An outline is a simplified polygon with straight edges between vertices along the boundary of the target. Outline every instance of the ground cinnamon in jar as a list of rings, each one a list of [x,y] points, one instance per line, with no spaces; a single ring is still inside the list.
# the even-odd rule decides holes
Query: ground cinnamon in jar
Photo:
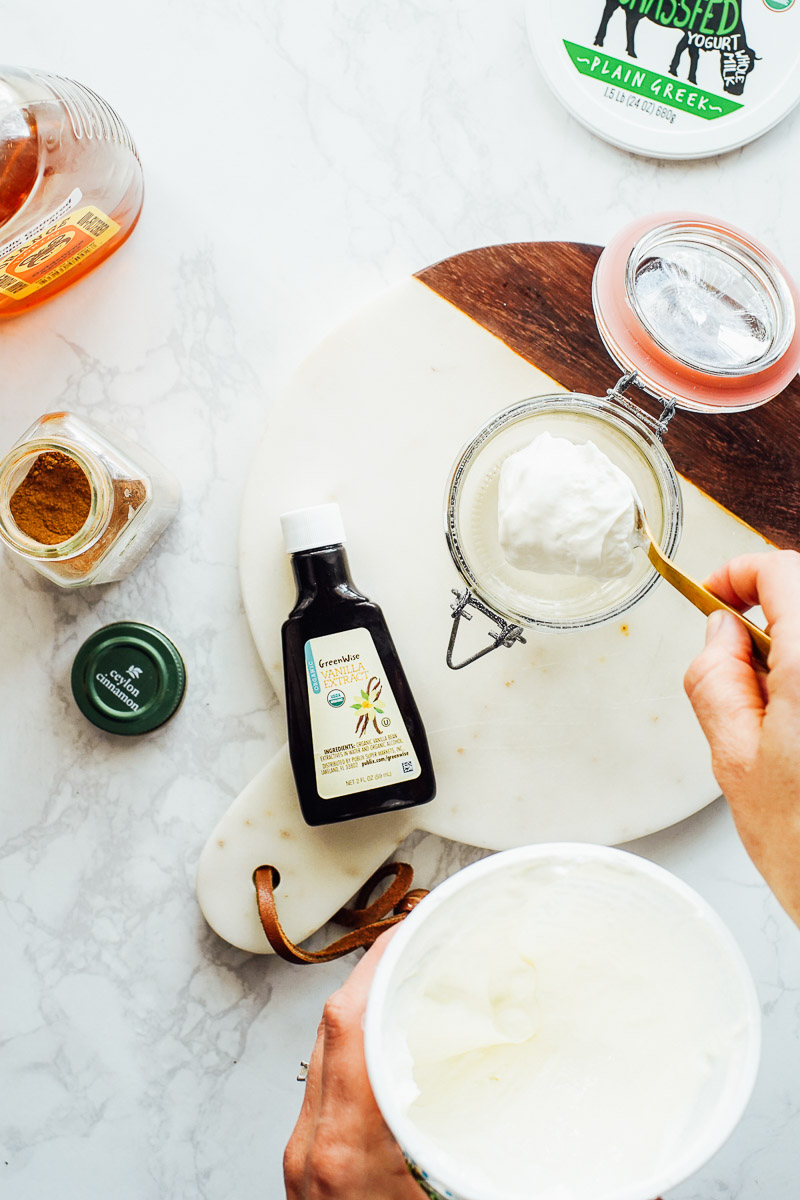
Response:
[[[83,552],[63,561],[60,565],[61,572],[65,577],[83,575],[92,569],[103,557],[112,546],[147,498],[147,486],[143,480],[135,479],[114,479],[112,486],[112,495],[108,522],[101,536]]]
[[[44,451],[37,458],[8,503],[13,519],[22,533],[42,545],[57,545],[70,539],[83,528],[91,508],[92,486],[87,474],[74,458],[59,451]],[[147,487],[142,479],[114,479],[111,485],[110,509],[103,532],[81,552],[77,547],[71,556],[60,561],[59,569],[64,576],[78,577],[90,570],[105,554],[147,498]]]
[[[90,424],[73,413],[58,411],[41,416],[0,460],[0,545],[58,586],[68,588],[115,582],[125,577],[154,544],[176,512],[180,496],[180,485],[167,469],[145,449],[119,432]]]
[[[10,500],[9,505],[14,521],[23,534],[40,544],[55,545],[72,538],[84,525],[91,506],[91,486],[88,477],[75,459],[59,451],[47,451],[39,455]]]
[[[71,562],[63,565],[81,572],[99,561],[121,533],[147,498],[147,487],[144,481],[139,479],[114,479],[112,486],[112,502],[108,525],[99,539],[86,552]]]

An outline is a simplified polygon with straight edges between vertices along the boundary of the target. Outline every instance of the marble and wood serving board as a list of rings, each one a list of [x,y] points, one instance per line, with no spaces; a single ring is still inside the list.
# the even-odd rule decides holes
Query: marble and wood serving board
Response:
[[[393,288],[329,337],[298,370],[257,445],[245,497],[241,533],[241,578],[246,609],[260,658],[279,696],[283,697],[280,626],[293,604],[294,590],[278,517],[285,510],[336,500],[342,508],[355,584],[382,605],[426,723],[439,787],[434,803],[408,812],[313,829],[300,816],[285,747],[254,779],[219,822],[200,857],[197,886],[200,905],[211,926],[229,942],[253,952],[269,952],[256,911],[252,873],[263,862],[279,869],[278,908],[289,935],[298,941],[322,925],[413,829],[421,829],[493,850],[550,839],[617,843],[664,828],[705,806],[718,794],[704,741],[682,689],[684,671],[703,643],[704,617],[664,584],[621,619],[569,635],[527,630],[527,645],[498,650],[458,673],[446,668],[452,589],[461,585],[444,541],[443,499],[450,468],[461,447],[491,414],[522,398],[568,390],[602,395],[620,376],[595,331],[590,282],[600,248],[566,243],[524,243],[475,250],[444,261]],[[800,544],[800,504],[795,486],[800,452],[797,380],[781,397],[750,413],[707,416],[678,413],[664,441],[682,475],[684,532],[676,560],[698,578],[737,553]],[[488,629],[477,616],[467,630],[473,646],[485,643]]]

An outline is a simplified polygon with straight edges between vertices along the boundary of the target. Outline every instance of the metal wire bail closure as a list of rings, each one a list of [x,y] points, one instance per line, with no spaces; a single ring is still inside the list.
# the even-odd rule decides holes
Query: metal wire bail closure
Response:
[[[606,394],[609,399],[618,403],[632,413],[648,427],[662,441],[665,432],[676,411],[676,398],[673,396],[662,400],[662,412],[658,418],[653,417],[623,394],[632,386],[643,387],[635,371],[631,371],[622,376],[612,388],[607,390]]]
[[[517,642],[526,643],[522,627],[508,622],[493,611],[473,594],[468,587],[461,592],[456,589],[451,589],[456,601],[451,604],[453,623],[446,656],[446,661],[449,668],[457,670],[469,665],[500,647],[510,648]],[[458,630],[462,619],[471,620],[473,614],[465,610],[471,606],[486,616],[498,627],[498,632],[488,632],[493,643],[458,663],[454,663],[453,656]]]

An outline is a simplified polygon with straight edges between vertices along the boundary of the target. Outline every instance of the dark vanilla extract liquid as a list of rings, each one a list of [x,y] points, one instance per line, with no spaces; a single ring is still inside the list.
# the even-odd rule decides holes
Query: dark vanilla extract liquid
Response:
[[[426,803],[434,799],[436,786],[427,740],[420,715],[379,606],[357,591],[350,577],[345,550],[339,545],[294,553],[292,561],[298,592],[296,604],[282,629],[282,635],[290,756],[303,817],[309,825],[323,825]]]

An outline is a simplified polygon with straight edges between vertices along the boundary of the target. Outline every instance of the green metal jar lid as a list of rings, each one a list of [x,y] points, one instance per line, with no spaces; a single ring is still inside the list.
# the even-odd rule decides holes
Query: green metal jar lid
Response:
[[[171,718],[180,706],[185,691],[186,675],[184,663],[176,647],[163,633],[153,627],[136,622],[118,622],[106,626],[94,633],[80,648],[73,664],[71,682],[74,698],[81,711],[94,725],[108,732],[125,735],[138,735],[154,730]]]

